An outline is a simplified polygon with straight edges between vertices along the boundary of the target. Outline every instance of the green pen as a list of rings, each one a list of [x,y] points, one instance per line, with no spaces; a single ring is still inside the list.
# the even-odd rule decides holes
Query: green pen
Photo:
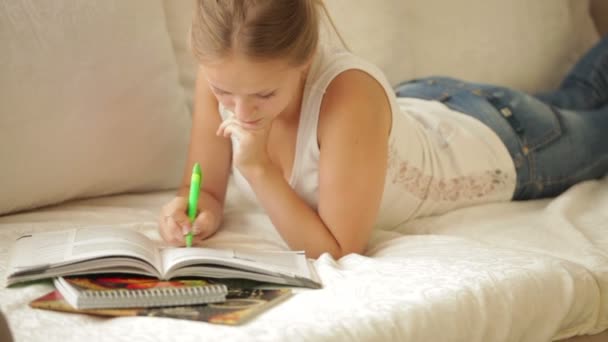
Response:
[[[201,169],[199,163],[195,163],[192,173],[191,180],[189,196],[188,209],[188,215],[191,225],[195,220],[197,213],[198,201],[200,192],[200,188],[202,181],[202,174]],[[185,236],[186,247],[192,247],[193,235],[192,228]]]

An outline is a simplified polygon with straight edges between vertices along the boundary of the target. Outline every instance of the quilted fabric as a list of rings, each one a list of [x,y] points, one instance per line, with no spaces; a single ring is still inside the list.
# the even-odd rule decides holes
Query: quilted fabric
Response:
[[[45,283],[0,290],[0,308],[6,315],[17,341],[81,341],[94,336],[100,341],[196,341],[205,340],[242,341],[342,341],[347,340],[370,341],[546,341],[582,334],[598,333],[608,327],[608,199],[608,179],[580,184],[556,199],[489,205],[458,210],[446,215],[418,220],[392,231],[377,231],[366,255],[351,255],[335,260],[325,254],[314,262],[324,285],[322,290],[301,290],[294,296],[238,328],[162,318],[138,317],[110,319],[30,309],[28,302],[49,291],[52,285]],[[159,209],[172,195],[167,193],[102,198],[71,203],[43,210],[0,218],[0,278],[4,278],[11,241],[27,232],[68,228],[96,224],[108,224],[141,231],[158,240],[155,221]],[[232,186],[223,230],[206,242],[209,246],[230,248],[249,247],[272,249],[287,248],[264,213],[244,211]]]

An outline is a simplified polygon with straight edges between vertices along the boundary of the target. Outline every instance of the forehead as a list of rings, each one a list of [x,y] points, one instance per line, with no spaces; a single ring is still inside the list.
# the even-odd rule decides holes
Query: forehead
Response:
[[[211,85],[226,91],[237,93],[254,93],[265,90],[269,90],[279,88],[286,82],[296,69],[290,66],[286,61],[280,60],[254,60],[239,56],[230,56],[212,62],[202,63],[201,67]]]

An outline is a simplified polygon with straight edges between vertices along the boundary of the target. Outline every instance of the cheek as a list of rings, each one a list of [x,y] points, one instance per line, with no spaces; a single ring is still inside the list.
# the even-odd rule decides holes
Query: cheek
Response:
[[[262,101],[256,105],[258,110],[269,114],[273,114],[277,109],[279,107],[277,103],[274,101]]]
[[[216,96],[216,98],[221,105],[226,108],[230,110],[233,110],[234,104],[234,100],[230,97],[220,96]]]
[[[258,106],[258,110],[261,112],[265,113],[265,116],[274,117],[275,117],[284,110],[283,104],[275,101],[264,101],[266,102],[262,103]]]
[[[288,97],[281,97],[279,98],[275,98],[269,101],[267,101],[262,105],[267,111],[272,113],[273,114],[278,114],[285,110],[289,103],[290,98]]]

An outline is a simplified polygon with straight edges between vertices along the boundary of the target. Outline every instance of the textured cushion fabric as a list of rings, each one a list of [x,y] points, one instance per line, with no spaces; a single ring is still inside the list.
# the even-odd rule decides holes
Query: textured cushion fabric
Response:
[[[597,40],[598,36],[589,12],[589,2],[585,0],[467,0],[455,1],[433,0],[394,0],[382,2],[383,6],[378,6],[378,2],[363,0],[325,0],[341,33],[354,52],[377,64],[384,70],[392,84],[412,78],[433,75],[446,75],[477,81],[502,84],[530,91],[544,90],[555,86],[577,58]]]
[[[0,135],[0,214],[47,205],[71,199],[123,192],[171,188],[177,186],[185,162],[190,120],[183,89],[180,85],[175,57],[165,23],[163,4],[144,0],[87,2],[66,0],[47,2],[7,0],[0,7]]]
[[[192,107],[192,98],[196,77],[197,63],[190,49],[189,39],[190,27],[192,22],[193,12],[196,0],[164,0],[164,6],[166,14],[166,19],[168,31],[172,42],[175,55],[179,69],[180,81],[183,87],[186,91],[189,107]]]

